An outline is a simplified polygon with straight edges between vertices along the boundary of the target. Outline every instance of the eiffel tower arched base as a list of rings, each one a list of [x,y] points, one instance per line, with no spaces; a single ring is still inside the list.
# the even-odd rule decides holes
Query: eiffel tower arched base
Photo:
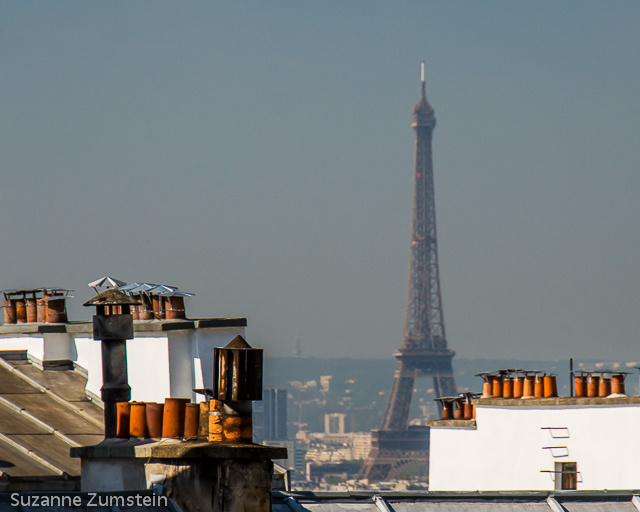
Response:
[[[404,471],[419,466],[428,466],[429,460],[429,427],[409,427],[409,429],[400,431],[382,430],[372,430],[372,448],[367,459],[360,472],[358,478],[373,481],[382,481],[396,478]]]

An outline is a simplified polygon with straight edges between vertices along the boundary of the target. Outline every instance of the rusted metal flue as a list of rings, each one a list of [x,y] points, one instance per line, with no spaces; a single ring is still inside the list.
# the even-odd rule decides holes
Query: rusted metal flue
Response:
[[[130,412],[131,404],[128,402],[118,402],[117,405],[117,415],[116,436],[117,438],[128,439],[130,435]]]
[[[524,376],[515,374],[513,378],[513,397],[516,398],[520,398],[523,396],[524,386]]]
[[[215,347],[214,352],[214,382],[213,395],[215,399],[226,401],[262,400],[262,384],[263,350],[253,348],[246,342],[242,336],[238,335],[223,348]]]
[[[45,323],[47,316],[47,301],[45,301],[44,295],[37,298],[36,321],[39,323]]]
[[[132,402],[130,406],[130,422],[129,431],[130,437],[141,438],[148,437],[146,418],[146,404],[143,402]]]
[[[186,404],[190,402],[190,399],[186,398],[166,398],[164,404],[162,438],[182,438],[184,433],[185,418]]]
[[[544,398],[554,397],[558,396],[556,375],[552,374],[544,375],[543,382]]]
[[[163,418],[164,404],[158,403],[146,403],[146,423],[148,434],[150,438],[162,438]]]
[[[595,397],[599,396],[599,390],[600,378],[598,375],[590,374],[587,385],[587,397]]]
[[[535,375],[534,380],[534,397],[539,398],[545,397],[544,396],[544,375]]]
[[[482,397],[484,398],[493,397],[493,375],[489,372],[482,372],[474,375],[483,378],[483,388]]]
[[[175,296],[173,297],[164,297],[164,306],[166,313],[166,319],[176,319],[185,318],[184,297]]]
[[[446,402],[442,401],[442,419],[453,419],[454,414],[453,411],[453,402],[450,401]]]
[[[30,294],[32,295],[25,298],[26,304],[26,317],[27,323],[37,323],[37,300],[34,294]]]
[[[5,297],[3,302],[4,314],[4,324],[15,324],[17,320],[16,317],[16,306],[14,301]]]
[[[600,380],[599,387],[599,396],[602,397],[606,397],[610,395],[611,393],[611,379],[610,377],[606,377],[602,375]]]
[[[493,386],[492,391],[492,396],[495,397],[502,397],[503,391],[503,376],[501,375],[495,375],[492,382]]]
[[[164,299],[158,295],[152,295],[153,313],[154,319],[161,320],[166,318],[165,311],[163,307]]]
[[[26,306],[26,299],[23,297],[15,298],[16,318],[17,323],[27,323]]]
[[[200,404],[196,403],[188,403],[187,402],[185,412],[184,437],[189,438],[194,438],[198,437],[198,431],[200,415]]]
[[[625,373],[612,374],[611,386],[611,390],[612,394],[622,394],[622,395],[626,394],[625,385]]]
[[[165,315],[167,319],[180,319],[186,317],[185,300],[194,295],[193,294],[181,291],[176,289],[176,290],[162,292],[160,295],[164,298],[164,303]]]
[[[511,378],[507,375],[506,374],[503,378],[503,395],[501,395],[505,398],[513,398],[513,383]]]

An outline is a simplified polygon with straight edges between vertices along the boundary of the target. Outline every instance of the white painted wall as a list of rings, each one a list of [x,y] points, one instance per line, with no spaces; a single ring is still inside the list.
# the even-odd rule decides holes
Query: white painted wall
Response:
[[[27,350],[28,356],[42,362],[45,354],[44,347],[44,341],[42,333],[35,336],[28,336],[28,335],[9,337],[2,337],[0,340],[0,350],[6,351],[17,350]]]
[[[138,335],[132,340],[127,340],[127,363],[128,381],[131,388],[131,399],[135,401],[154,402],[162,403],[168,397],[172,397],[169,379],[170,370],[169,361],[169,337],[164,333],[154,335],[150,334]]]
[[[128,379],[134,401],[162,402],[168,397],[196,398],[191,389],[213,386],[213,351],[215,347],[224,346],[237,335],[245,336],[245,328],[216,328],[196,329],[162,332],[137,332],[135,338],[127,341],[127,363]],[[40,361],[64,359],[73,361],[86,370],[88,374],[87,391],[99,398],[102,384],[102,366],[101,343],[85,335],[73,335],[65,333],[46,333],[35,336],[27,335],[7,337],[0,337],[0,350],[27,350],[29,356]]]
[[[213,358],[214,348],[225,346],[238,334],[247,340],[244,327],[234,327],[232,328],[209,328],[196,330],[196,336],[195,338],[196,344],[194,356],[200,360],[200,365],[202,369],[202,381],[205,387],[212,388],[213,384]]]
[[[38,362],[54,360],[75,360],[77,355],[75,351],[74,341],[72,335],[67,333],[48,333],[44,334],[27,334],[15,336],[0,337],[0,351],[22,350],[26,350],[29,358]]]
[[[73,337],[68,333],[48,333],[43,335],[44,349],[44,360],[76,360],[76,354]]]
[[[169,333],[168,355],[169,357],[169,380],[171,397],[192,398],[195,381],[195,367],[193,359],[193,354],[195,350],[195,331],[173,331]]]
[[[429,489],[435,491],[538,490],[553,490],[555,486],[552,475],[540,470],[555,470],[555,462],[577,462],[578,478],[578,490],[619,489],[640,489],[640,404],[542,407],[524,406],[476,406],[477,429],[432,427],[430,437]],[[567,431],[553,430],[554,434],[567,436],[553,439],[551,431],[542,427],[564,427]],[[567,447],[551,451],[543,447]]]
[[[76,356],[75,363],[87,371],[88,379],[86,386],[86,390],[96,397],[100,399],[100,390],[103,381],[102,370],[102,366],[101,343],[95,341],[92,337],[84,336],[75,336],[74,341]]]

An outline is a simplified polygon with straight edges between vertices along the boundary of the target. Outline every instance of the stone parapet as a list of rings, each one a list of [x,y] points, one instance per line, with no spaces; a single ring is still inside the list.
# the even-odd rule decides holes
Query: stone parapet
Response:
[[[502,398],[498,397],[492,398],[480,398],[471,400],[473,404],[481,406],[506,406],[529,407],[585,406],[594,405],[636,405],[640,404],[640,396],[610,396],[608,397],[563,397],[541,398]]]
[[[206,510],[214,512],[271,512],[271,499],[273,468],[273,458],[287,458],[287,448],[249,444],[215,443],[200,441],[182,441],[177,439],[149,440],[125,440],[109,439],[97,445],[71,448],[71,456],[81,458],[82,474],[81,486],[83,492],[122,492],[152,489],[176,500],[183,512],[200,512]]]
[[[282,459],[287,459],[287,451],[286,447],[260,445],[248,443],[214,443],[203,441],[170,439],[154,440],[134,440],[108,439],[97,445],[71,448],[71,457],[96,459],[103,458],[131,458],[194,459],[208,458],[213,459],[236,459],[240,460],[251,459],[255,460]]]
[[[476,420],[470,419],[467,420],[463,419],[441,419],[439,420],[428,420],[425,422],[425,426],[430,427],[447,427],[470,428],[476,428]]]
[[[201,319],[157,320],[134,320],[134,332],[164,332],[180,330],[233,327],[247,327],[247,318],[206,318]],[[75,321],[66,323],[34,323],[4,324],[0,325],[0,335],[15,334],[61,333],[84,334],[93,334],[92,322]]]

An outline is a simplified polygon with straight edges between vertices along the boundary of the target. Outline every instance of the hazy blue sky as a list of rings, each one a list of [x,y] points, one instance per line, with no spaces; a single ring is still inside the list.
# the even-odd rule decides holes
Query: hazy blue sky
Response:
[[[427,61],[427,95],[436,112],[434,156],[441,280],[449,345],[463,357],[558,359],[563,357],[639,359],[640,317],[640,143],[640,1],[337,2],[33,2],[0,2],[1,285],[5,288],[58,285],[77,289],[70,314],[75,319],[90,317],[79,305],[92,295],[86,283],[106,274],[128,281],[163,282],[197,294],[188,305],[191,316],[247,316],[249,341],[276,356],[290,355],[296,334],[301,337],[304,356],[390,357],[401,341],[408,269],[413,157],[412,108],[419,98],[419,61]]]

